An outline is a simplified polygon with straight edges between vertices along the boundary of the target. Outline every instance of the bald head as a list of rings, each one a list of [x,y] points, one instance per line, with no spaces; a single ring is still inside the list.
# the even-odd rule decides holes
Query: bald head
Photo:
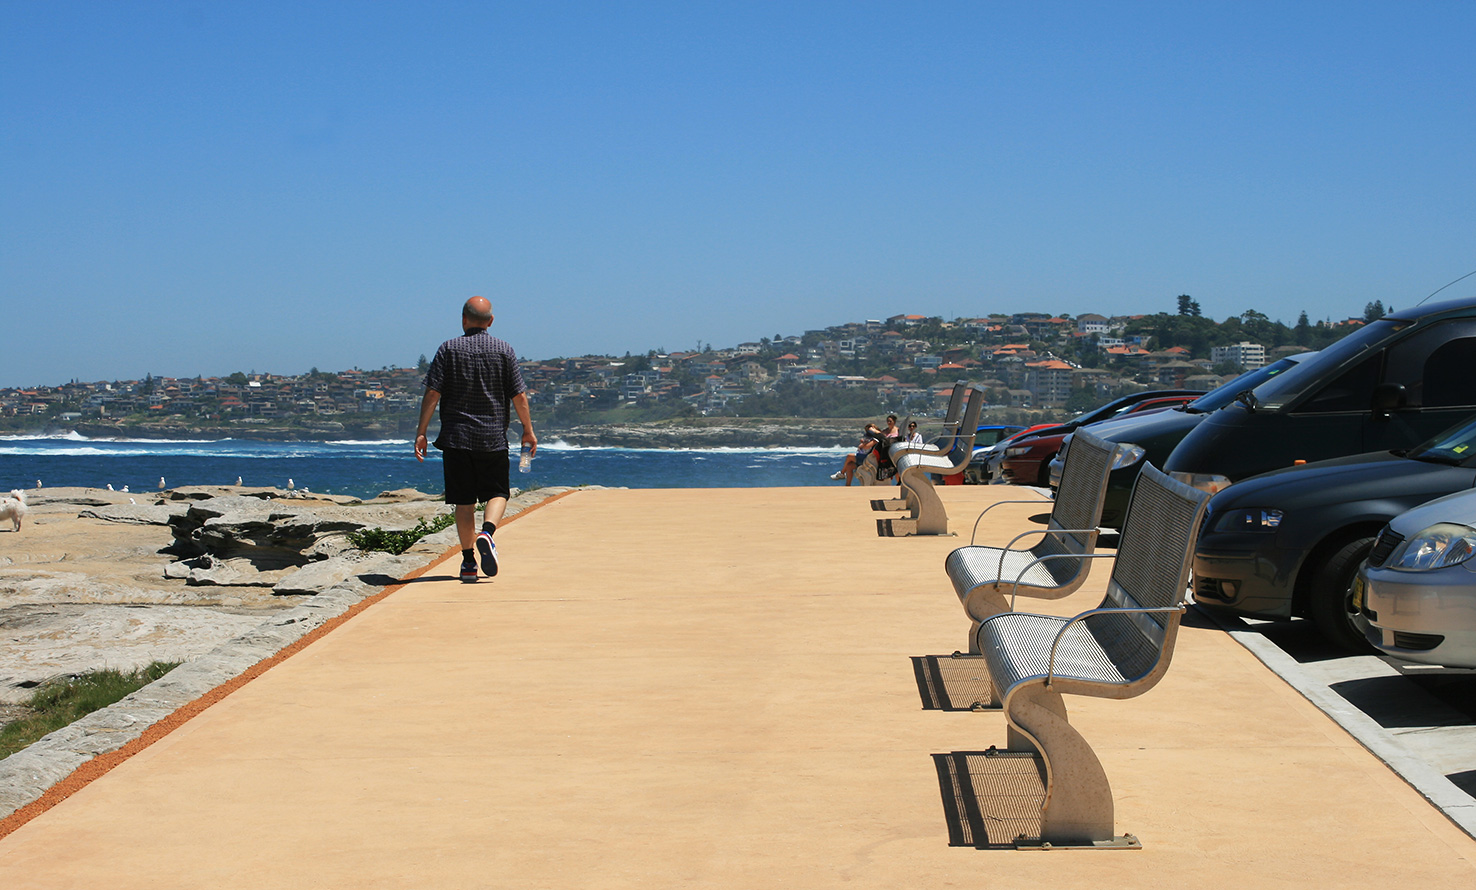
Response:
[[[486,328],[492,323],[493,319],[492,307],[489,300],[481,296],[473,296],[465,302],[463,309],[463,328]]]

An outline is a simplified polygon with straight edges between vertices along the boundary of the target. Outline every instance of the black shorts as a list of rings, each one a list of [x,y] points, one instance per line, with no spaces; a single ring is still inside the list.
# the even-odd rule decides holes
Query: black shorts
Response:
[[[509,451],[480,452],[461,449],[446,449],[443,453],[443,467],[445,486],[445,503],[453,505],[471,505],[493,499],[510,497],[509,464]]]

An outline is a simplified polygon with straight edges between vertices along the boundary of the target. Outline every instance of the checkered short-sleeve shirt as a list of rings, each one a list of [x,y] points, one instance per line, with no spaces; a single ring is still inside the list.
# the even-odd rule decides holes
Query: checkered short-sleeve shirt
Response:
[[[426,374],[425,387],[440,393],[439,409],[441,428],[434,444],[437,449],[464,449],[476,451],[504,451],[508,449],[509,401],[526,389],[514,351],[508,343],[482,330],[446,341],[439,348]]]

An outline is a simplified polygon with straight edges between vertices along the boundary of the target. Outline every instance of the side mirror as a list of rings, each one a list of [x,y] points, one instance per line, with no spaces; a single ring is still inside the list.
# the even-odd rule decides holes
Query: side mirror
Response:
[[[1371,409],[1375,419],[1380,420],[1386,420],[1392,412],[1405,406],[1406,400],[1406,390],[1403,384],[1385,382],[1375,386],[1371,398]]]

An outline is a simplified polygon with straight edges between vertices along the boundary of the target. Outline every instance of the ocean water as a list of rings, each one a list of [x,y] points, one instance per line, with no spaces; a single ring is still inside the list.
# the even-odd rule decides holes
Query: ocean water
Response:
[[[0,491],[34,488],[38,478],[47,487],[73,486],[155,491],[162,476],[168,487],[234,484],[238,476],[246,486],[287,486],[290,479],[298,489],[368,498],[383,491],[409,487],[432,493],[443,489],[439,453],[432,450],[423,463],[417,462],[409,440],[278,443],[228,439],[218,441],[89,439],[74,433],[64,437],[0,436]],[[848,448],[764,448],[642,449],[567,446],[556,441],[542,442],[529,475],[512,470],[513,487],[584,485],[643,488],[807,486],[833,484],[827,477],[840,467]]]

